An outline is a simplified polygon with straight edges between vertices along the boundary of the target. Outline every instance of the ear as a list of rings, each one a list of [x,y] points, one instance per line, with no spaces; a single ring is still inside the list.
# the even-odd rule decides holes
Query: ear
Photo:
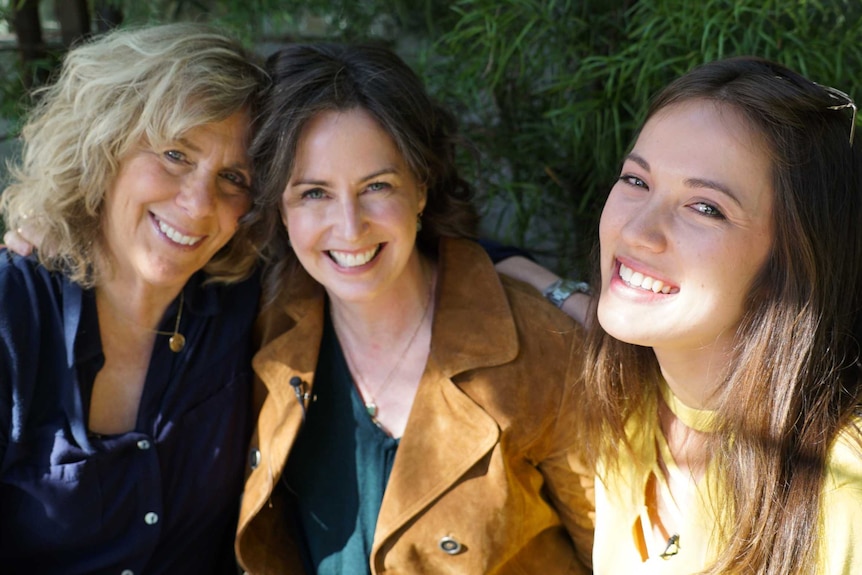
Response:
[[[418,188],[418,212],[421,213],[424,211],[427,203],[427,185],[423,184]]]

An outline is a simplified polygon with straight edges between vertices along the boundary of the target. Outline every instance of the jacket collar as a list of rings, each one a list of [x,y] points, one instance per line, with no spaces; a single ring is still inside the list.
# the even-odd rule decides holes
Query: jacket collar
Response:
[[[437,306],[433,326],[431,355],[446,377],[476,368],[502,364],[513,360],[518,352],[517,332],[507,298],[497,273],[483,249],[476,243],[463,240],[445,239],[440,242],[439,254]]]

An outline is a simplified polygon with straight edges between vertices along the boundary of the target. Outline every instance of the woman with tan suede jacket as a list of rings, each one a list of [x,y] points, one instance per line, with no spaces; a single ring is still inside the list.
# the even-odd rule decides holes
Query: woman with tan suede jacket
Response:
[[[274,55],[268,63],[273,82],[252,152],[264,192],[279,208],[286,230],[273,245],[278,264],[268,275],[271,299],[260,320],[261,348],[254,360],[260,412],[252,447],[236,545],[240,562],[250,574],[421,573],[496,574],[589,574],[592,533],[592,470],[582,468],[570,418],[583,347],[580,327],[524,284],[499,276],[481,247],[469,240],[476,218],[469,202],[470,190],[454,170],[452,118],[429,101],[417,77],[395,55],[379,48],[297,44]]]

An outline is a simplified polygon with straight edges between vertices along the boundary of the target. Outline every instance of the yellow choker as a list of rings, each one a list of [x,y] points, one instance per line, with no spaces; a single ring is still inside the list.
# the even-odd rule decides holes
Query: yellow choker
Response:
[[[675,396],[665,380],[662,378],[659,383],[659,388],[664,401],[673,414],[686,426],[697,431],[704,432],[710,432],[714,430],[715,424],[716,412],[709,410],[697,409],[687,406]]]

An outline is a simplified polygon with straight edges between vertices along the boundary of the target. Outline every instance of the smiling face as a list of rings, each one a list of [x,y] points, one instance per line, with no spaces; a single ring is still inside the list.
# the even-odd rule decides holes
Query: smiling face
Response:
[[[625,342],[654,348],[660,357],[660,351],[680,351],[724,355],[731,349],[736,329],[742,317],[744,302],[755,278],[767,260],[773,240],[771,164],[765,146],[736,110],[710,101],[694,100],[665,107],[646,123],[605,204],[600,223],[602,287],[598,307],[598,321],[609,334]]]
[[[292,174],[282,198],[282,214],[294,252],[308,273],[326,288],[331,298],[346,301],[372,301],[393,293],[420,272],[416,245],[417,215],[424,209],[426,198],[425,189],[415,177],[390,136],[366,111],[357,108],[346,111],[328,111],[318,114],[306,124],[299,139]]]
[[[142,141],[119,160],[118,173],[106,194],[103,217],[105,251],[110,261],[114,278],[133,287],[143,284],[158,287],[180,288],[193,273],[201,269],[233,237],[239,219],[249,208],[250,169],[246,151],[250,120],[245,112],[238,112],[223,121],[192,128],[176,140],[155,146]]]

